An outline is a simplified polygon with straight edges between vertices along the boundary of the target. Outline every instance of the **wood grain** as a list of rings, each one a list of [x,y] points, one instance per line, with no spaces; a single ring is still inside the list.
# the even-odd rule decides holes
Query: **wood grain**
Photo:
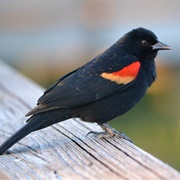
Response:
[[[30,134],[10,149],[10,154],[0,155],[0,180],[21,179],[27,179],[50,180],[59,179],[78,180],[117,179],[151,179],[149,180],[160,179],[176,180],[180,179],[180,173],[176,170],[134,145],[122,139],[115,137],[102,140],[85,136],[90,131],[101,131],[101,128],[97,124],[85,123],[77,119],[71,119],[41,130]],[[24,116],[31,108],[35,106],[38,97],[42,95],[44,89],[14,70],[7,65],[0,61],[0,142],[2,142],[25,123],[26,118]]]

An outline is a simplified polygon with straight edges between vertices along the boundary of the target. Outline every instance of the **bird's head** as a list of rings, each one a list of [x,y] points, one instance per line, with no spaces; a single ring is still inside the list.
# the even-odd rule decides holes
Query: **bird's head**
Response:
[[[172,49],[171,47],[159,41],[156,35],[151,31],[140,27],[141,28],[134,29],[123,36],[119,41],[120,44],[125,48],[128,53],[137,56],[140,60],[144,61],[145,60],[154,60],[154,59],[156,56],[158,51],[161,50],[168,50]]]

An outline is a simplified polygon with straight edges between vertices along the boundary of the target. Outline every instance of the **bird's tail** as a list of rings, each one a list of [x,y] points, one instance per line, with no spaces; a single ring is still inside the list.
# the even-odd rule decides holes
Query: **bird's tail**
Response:
[[[33,117],[32,120],[31,120],[20,129],[11,136],[3,143],[0,146],[0,155],[12,146],[17,142],[30,133],[38,129],[43,123],[44,122],[40,120],[38,121],[37,122],[37,118]]]
[[[26,124],[20,129],[11,136],[3,143],[0,146],[0,155],[2,154],[8,149],[23,138],[32,132],[38,130],[45,128],[54,124],[65,120],[70,118],[71,116],[68,109],[58,109],[56,110],[50,111],[41,113],[34,115],[27,120],[27,124]]]

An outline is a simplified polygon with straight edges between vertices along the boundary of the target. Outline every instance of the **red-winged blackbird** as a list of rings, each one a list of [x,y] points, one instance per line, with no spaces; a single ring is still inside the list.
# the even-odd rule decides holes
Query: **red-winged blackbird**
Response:
[[[1,154],[13,145],[31,132],[41,129],[70,118],[79,118],[84,121],[89,122],[97,122],[105,130],[104,133],[100,133],[92,132],[103,137],[107,135],[111,136],[119,133],[114,131],[113,131],[104,123],[126,112],[136,105],[145,94],[149,86],[155,81],[156,77],[155,58],[159,50],[168,50],[172,48],[160,42],[154,33],[149,30],[142,28],[138,28],[129,32],[120,38],[116,43],[99,55],[81,67],[67,74],[59,79],[55,84],[45,91],[43,95],[39,99],[36,107],[29,112],[26,116],[31,116],[25,125],[0,146],[0,154]],[[123,138],[123,134],[118,134]]]

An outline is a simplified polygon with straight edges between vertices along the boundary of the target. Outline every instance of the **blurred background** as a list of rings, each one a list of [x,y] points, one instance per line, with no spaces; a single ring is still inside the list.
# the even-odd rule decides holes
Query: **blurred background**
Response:
[[[56,81],[62,75],[82,65],[107,48],[120,38],[126,32],[134,28],[143,27],[150,29],[157,35],[160,40],[174,48],[172,51],[161,51],[156,60],[157,64],[158,76],[157,82],[150,88],[145,98],[132,110],[126,114],[110,122],[111,125],[118,130],[126,133],[134,142],[138,146],[179,170],[180,170],[180,58],[180,1],[117,1],[113,0],[109,1],[92,1],[88,0],[76,1],[24,1],[0,1],[0,58],[27,76],[46,88]]]

